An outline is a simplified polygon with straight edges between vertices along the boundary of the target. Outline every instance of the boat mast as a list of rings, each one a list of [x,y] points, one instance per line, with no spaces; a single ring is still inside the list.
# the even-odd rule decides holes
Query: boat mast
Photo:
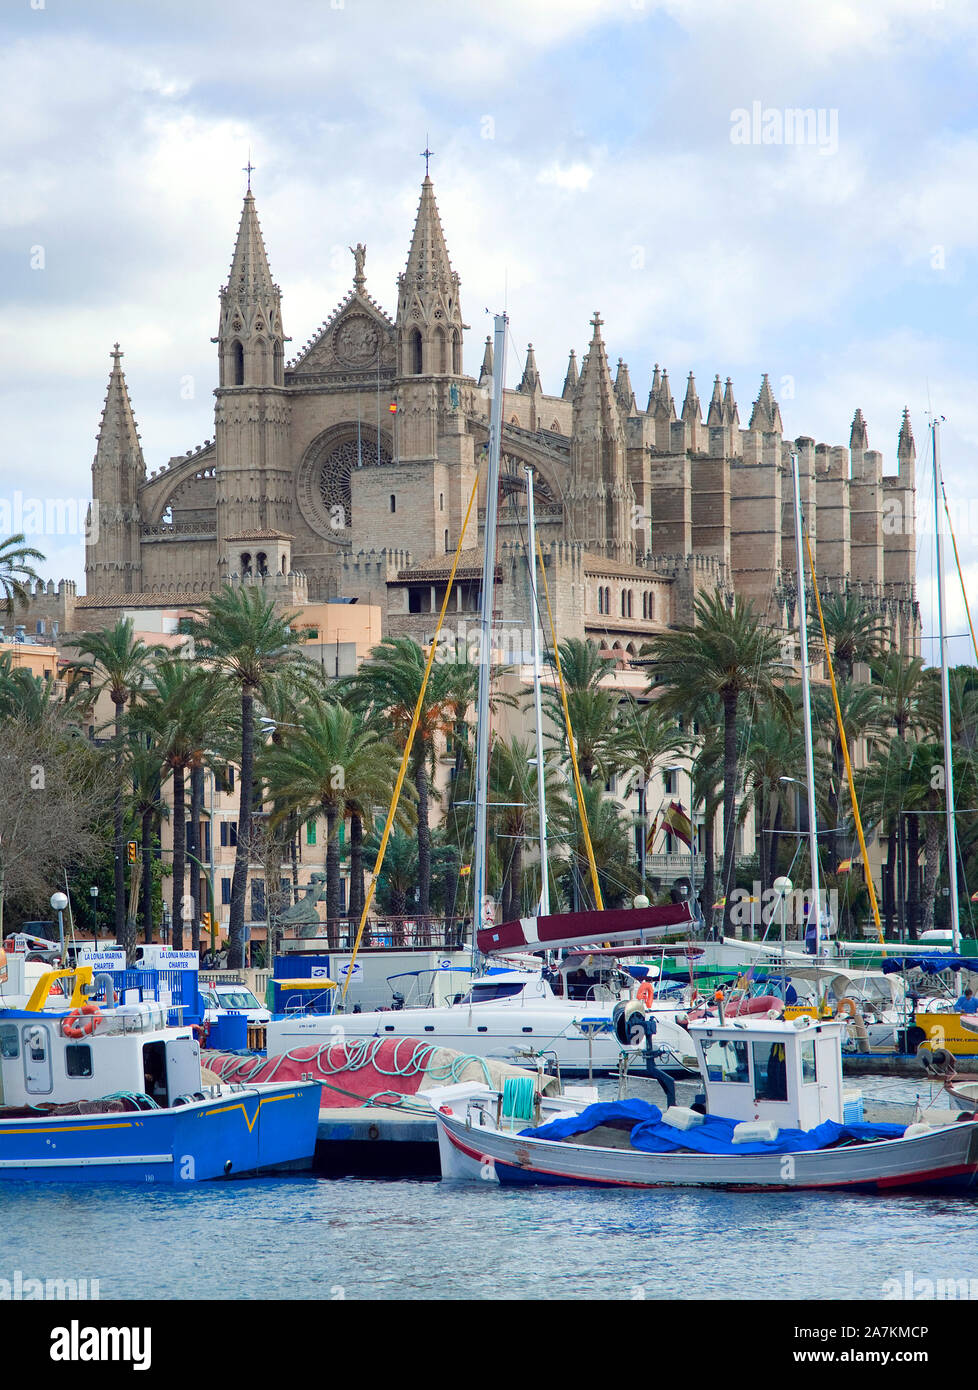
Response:
[[[489,749],[489,712],[496,539],[506,344],[507,314],[494,316],[494,348],[484,536],[484,555],[481,597],[478,695],[477,700],[474,869],[474,919],[473,948],[479,930],[492,924],[486,917],[488,767]]]
[[[957,875],[956,832],[954,814],[954,793],[950,714],[949,673],[945,632],[945,606],[943,533],[940,509],[940,492],[942,485],[940,461],[940,425],[935,419],[931,424],[933,455],[938,609],[938,626],[941,667],[941,681],[948,866],[950,896],[949,903],[952,932],[952,949],[957,954],[960,949],[959,909]],[[960,972],[956,975],[958,992],[960,995]]]
[[[545,784],[545,769],[542,732],[541,671],[538,619],[538,600],[536,576],[536,546],[533,468],[525,464],[527,483],[528,551],[528,571],[531,602],[530,606],[535,722],[538,814],[539,820],[539,847],[541,871],[541,889],[537,915],[546,916],[550,914]]]
[[[805,586],[802,533],[802,516],[797,451],[791,450],[794,495],[798,617],[802,679],[809,830],[813,901],[811,910],[814,914],[815,932],[815,960],[819,958],[821,947],[821,924],[814,763],[811,717],[810,682],[807,629],[807,610]]]

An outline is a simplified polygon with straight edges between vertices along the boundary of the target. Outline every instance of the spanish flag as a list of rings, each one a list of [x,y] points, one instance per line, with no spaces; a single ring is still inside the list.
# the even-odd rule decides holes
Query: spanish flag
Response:
[[[656,813],[647,831],[645,845],[645,849],[647,854],[652,852],[655,838],[658,827],[658,813]]]
[[[676,837],[685,843],[687,847],[691,847],[692,841],[692,823],[683,808],[681,802],[672,801],[663,813],[662,826],[669,828]]]
[[[470,874],[471,870],[471,864],[467,864],[460,867],[459,872],[459,876],[465,876]]]
[[[837,873],[846,873],[850,871],[852,867],[852,861],[850,857],[839,862],[837,869]]]

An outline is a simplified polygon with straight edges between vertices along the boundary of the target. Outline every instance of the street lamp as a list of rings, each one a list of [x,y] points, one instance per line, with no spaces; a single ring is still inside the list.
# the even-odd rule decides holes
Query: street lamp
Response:
[[[787,876],[778,876],[773,882],[773,887],[780,897],[781,905],[781,933],[782,955],[784,954],[786,934],[785,929],[785,897],[793,891],[792,881]]]
[[[693,792],[693,781],[692,772],[690,769],[690,812],[689,817],[691,829],[690,838],[690,902],[695,921],[699,921],[701,914],[696,898],[695,881],[695,864],[696,834],[694,821]],[[683,769],[678,765],[670,765],[662,770],[669,773],[677,773]]]
[[[68,898],[63,892],[57,891],[50,897],[50,907],[58,913],[59,929],[60,951],[62,964],[65,964],[66,956],[63,921],[63,911],[68,907]]]
[[[97,940],[98,935],[98,919],[97,914],[99,889],[97,885],[92,885],[89,890],[92,901],[93,921],[93,934]]]
[[[170,912],[165,902],[162,908],[161,931],[161,936],[164,944],[167,944],[169,937],[169,932],[171,917]]]

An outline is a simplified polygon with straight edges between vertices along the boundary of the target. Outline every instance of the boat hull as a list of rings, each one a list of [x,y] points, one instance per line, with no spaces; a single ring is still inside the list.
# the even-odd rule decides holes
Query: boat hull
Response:
[[[310,1166],[315,1146],[321,1090],[319,1083],[289,1083],[232,1090],[163,1110],[0,1119],[0,1181],[17,1180],[64,1182],[160,1183],[178,1185],[223,1177],[238,1177],[285,1167]]]
[[[462,1117],[438,1111],[437,1118],[443,1178],[497,1181],[503,1185],[569,1185],[638,1187],[705,1187],[741,1191],[787,1191],[803,1189],[832,1189],[879,1192],[913,1189],[964,1192],[974,1189],[978,1169],[978,1123],[956,1123],[923,1135],[807,1152],[733,1155],[686,1153],[652,1154],[630,1149],[534,1139],[490,1127],[468,1126]]]

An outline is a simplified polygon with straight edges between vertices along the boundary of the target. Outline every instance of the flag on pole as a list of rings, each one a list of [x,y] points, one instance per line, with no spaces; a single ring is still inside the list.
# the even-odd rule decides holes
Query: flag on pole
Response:
[[[663,814],[663,826],[668,828],[690,849],[692,844],[692,823],[683,808],[681,802],[671,801]]]
[[[845,873],[850,871],[852,867],[852,861],[850,857],[839,862],[837,869],[838,874]]]
[[[459,876],[465,876],[471,873],[471,864],[467,864],[462,866],[459,870]]]
[[[652,852],[655,838],[658,826],[658,811],[653,818],[652,822],[647,831],[645,845],[645,849],[647,854]]]

